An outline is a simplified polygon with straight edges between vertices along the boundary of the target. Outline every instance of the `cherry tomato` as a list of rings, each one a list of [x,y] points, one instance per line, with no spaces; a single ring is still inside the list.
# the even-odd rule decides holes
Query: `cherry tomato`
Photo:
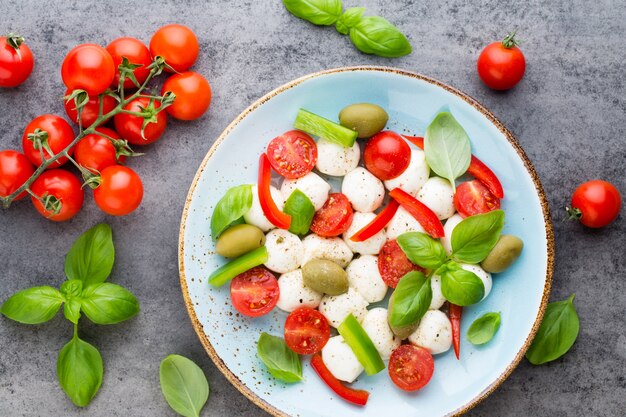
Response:
[[[115,76],[116,70],[112,57],[106,49],[98,45],[92,44],[81,44],[72,49],[66,56],[62,64],[61,73],[63,81],[67,88],[72,91],[79,89],[85,90],[91,96],[95,96],[105,91],[111,84]]]
[[[472,180],[460,184],[456,189],[454,197],[454,204],[456,209],[462,217],[467,217],[492,211],[500,208],[500,200],[492,194],[484,184],[478,180]]]
[[[28,78],[32,71],[34,66],[34,59],[31,50],[24,42],[24,38],[13,34],[0,37],[0,87],[15,87],[21,84]]]
[[[53,169],[44,172],[34,181],[30,188],[33,193],[40,198],[48,201],[51,210],[47,210],[43,203],[35,197],[31,196],[31,200],[36,210],[43,216],[50,220],[58,222],[67,220],[73,217],[79,212],[82,207],[84,199],[84,193],[81,182],[76,176],[68,171],[61,169]],[[53,207],[58,204],[61,206],[58,214],[54,214]]]
[[[111,140],[96,133],[88,134],[78,142],[74,149],[74,157],[78,164],[95,172],[100,172],[104,169],[110,166],[125,162],[126,157],[121,154],[118,160],[117,156],[116,149]],[[113,130],[105,127],[97,127],[96,131],[114,139],[120,139],[119,135]]]
[[[211,101],[211,87],[207,80],[199,74],[191,71],[173,75],[166,80],[162,88],[162,95],[169,91],[174,93],[177,96],[172,105],[168,106],[165,110],[173,117],[180,120],[193,120],[202,116],[209,108]]]
[[[0,197],[5,197],[12,194],[14,192],[28,180],[35,170],[33,166],[25,155],[13,150],[4,150],[0,152]],[[22,199],[26,195],[26,191],[17,196],[16,200]]]
[[[112,84],[113,89],[117,89],[119,83],[120,73],[118,69],[119,65],[122,64],[123,58],[127,58],[130,64],[142,65],[132,71],[139,85],[143,84],[149,75],[150,71],[148,67],[152,62],[150,52],[146,45],[138,39],[130,37],[122,37],[111,42],[106,48],[107,52],[111,55],[116,70]],[[131,79],[126,77],[124,81],[124,88],[130,88],[137,87]]]
[[[330,337],[330,327],[326,318],[317,310],[311,308],[304,307],[294,310],[287,318],[285,324],[284,338],[287,345],[290,349],[299,354],[304,355],[314,354],[320,351],[326,344]]]
[[[374,175],[381,180],[389,180],[397,177],[405,171],[409,164],[411,155],[410,147],[400,135],[391,131],[384,131],[377,134],[367,141],[363,155],[366,168]]]
[[[171,24],[162,27],[154,34],[150,42],[150,51],[153,57],[160,56],[165,59],[166,63],[179,73],[188,70],[196,61],[199,51],[199,44],[196,36],[192,30],[185,26],[177,24]],[[167,68],[166,71],[171,72]]]
[[[277,280],[271,272],[262,267],[255,267],[235,277],[231,282],[230,288],[232,304],[241,314],[251,317],[258,317],[268,313],[276,306],[279,296],[279,288]]]
[[[574,192],[572,197],[571,206],[567,210],[571,218],[579,220],[584,225],[591,228],[601,228],[613,222],[619,214],[621,207],[621,195],[615,186],[608,182],[600,180],[593,180],[581,184]]]
[[[98,96],[89,97],[89,100],[81,110],[81,121],[83,128],[89,127],[98,119],[100,104],[100,100]],[[74,100],[64,101],[65,112],[74,123],[78,124],[78,112],[76,108]],[[116,100],[110,96],[102,96],[103,106],[103,114],[107,114],[115,108],[117,104]],[[71,95],[71,90],[66,90],[66,96]]]
[[[296,130],[291,130],[271,140],[267,148],[267,152],[271,165],[278,174],[289,179],[296,179],[302,177],[310,172],[317,162],[317,148],[313,139],[306,133]]]
[[[101,210],[108,214],[118,216],[126,215],[132,212],[140,205],[143,195],[143,186],[140,177],[131,169],[127,167],[119,165],[110,166],[101,171],[101,181],[98,187],[94,189],[94,198],[96,203]]]
[[[388,369],[391,380],[399,388],[406,391],[415,391],[420,389],[428,384],[434,372],[434,361],[432,356],[426,349],[408,344],[405,344],[395,349],[392,353],[389,362]]]
[[[24,132],[22,139],[22,144],[24,153],[31,163],[37,166],[41,165],[42,161],[40,150],[35,148],[35,144],[33,140],[37,141],[37,138],[29,139],[29,134],[35,134],[36,129],[47,132],[47,143],[53,153],[56,154],[62,151],[75,139],[74,132],[70,124],[64,119],[58,116],[50,114],[45,114],[34,119],[29,123]],[[61,157],[47,169],[58,168],[69,160],[65,157]],[[43,147],[44,158],[47,160],[51,158],[49,152]],[[39,134],[40,140],[45,140],[43,132]],[[73,149],[70,149],[69,154],[73,154]]]
[[[351,204],[347,197],[341,193],[331,193],[322,208],[316,212],[309,229],[316,234],[323,237],[335,237],[340,235],[346,231],[350,226],[352,222],[354,212]]]
[[[148,123],[145,128],[143,138],[141,130],[144,118],[130,114],[120,113],[114,116],[114,121],[115,129],[122,138],[135,145],[146,145],[157,141],[163,134],[167,125],[167,115],[163,112],[156,113],[156,109],[160,108],[161,104],[159,101],[155,101],[151,104],[149,98],[136,98],[126,105],[124,109],[129,111],[140,112],[144,109],[155,114],[156,121]]]
[[[514,39],[515,31],[506,37],[502,42],[494,42],[485,47],[479,56],[477,64],[478,73],[482,81],[489,87],[495,90],[507,90],[513,88],[522,78],[524,74],[526,65],[525,58],[522,52],[517,46],[516,40]]]
[[[381,249],[378,256],[378,268],[382,278],[386,285],[395,289],[400,279],[409,272],[414,271],[425,271],[420,267],[412,263],[406,256],[400,247],[396,240],[388,240]]]

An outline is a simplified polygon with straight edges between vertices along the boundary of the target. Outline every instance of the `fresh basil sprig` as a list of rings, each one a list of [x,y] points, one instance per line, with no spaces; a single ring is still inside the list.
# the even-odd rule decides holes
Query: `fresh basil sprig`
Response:
[[[279,337],[273,336],[263,332],[258,341],[257,352],[260,359],[266,366],[269,372],[276,378],[288,383],[294,383],[302,380],[302,368],[299,355],[294,352],[288,347],[283,339]]]
[[[426,278],[423,273],[416,271],[412,271],[403,276],[400,280],[393,294],[394,300],[390,311],[389,320],[389,324],[394,327],[398,328],[412,325],[420,320],[428,310],[432,300],[432,291],[430,278]]]
[[[480,278],[472,272],[464,269],[454,261],[449,261],[440,267],[435,273],[441,277],[441,285],[442,293],[447,300],[452,303],[461,306],[466,306],[474,304],[482,300],[485,294],[485,289],[484,284]]]
[[[289,231],[295,234],[304,235],[309,232],[310,226],[315,213],[315,208],[308,196],[298,189],[295,189],[286,201],[283,211],[292,217]]]
[[[211,218],[211,233],[213,240],[217,240],[220,234],[232,224],[242,217],[245,213],[249,211],[252,206],[253,197],[252,192],[252,186],[248,184],[233,187],[229,189],[216,205]]]
[[[473,264],[477,264],[484,260],[494,247],[498,241],[504,225],[505,213],[501,210],[495,210],[489,212],[468,217],[464,219],[453,229],[451,237],[452,257],[457,260]]]
[[[162,392],[167,402],[174,411],[183,416],[188,417],[199,417],[201,411],[208,399],[209,393],[209,385],[205,375],[201,368],[189,359],[179,355],[172,354],[166,357],[160,364],[160,383]]]
[[[358,23],[365,11],[365,7],[353,7],[347,9],[339,18],[335,24],[336,30],[343,35],[347,35],[352,27],[354,27]]]
[[[410,261],[415,264],[427,269],[436,269],[447,261],[447,256],[444,248],[440,241],[434,239],[425,233],[419,232],[407,232],[397,237],[397,242],[402,250]]]
[[[475,345],[481,345],[490,341],[499,329],[501,321],[501,316],[499,312],[489,312],[476,319],[471,325],[467,333],[467,337],[470,342]]]

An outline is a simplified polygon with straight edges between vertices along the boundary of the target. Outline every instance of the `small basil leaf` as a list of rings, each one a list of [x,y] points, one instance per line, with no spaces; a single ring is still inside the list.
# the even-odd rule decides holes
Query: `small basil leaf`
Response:
[[[75,405],[82,407],[87,406],[96,394],[101,386],[103,374],[103,364],[101,356],[97,349],[93,346],[74,335],[71,341],[64,346],[59,353],[57,361],[57,371],[59,382],[62,388]]]
[[[489,312],[476,319],[471,325],[467,333],[467,337],[470,342],[475,345],[481,345],[487,343],[494,337],[500,326],[501,316],[499,312]]]
[[[297,17],[308,21],[316,25],[332,25],[338,20],[342,12],[342,5],[341,0],[282,0],[287,10]]]
[[[229,189],[224,196],[220,199],[216,205],[211,218],[211,232],[213,240],[216,240],[222,232],[234,222],[238,221],[245,213],[249,211],[252,206],[253,197],[251,185],[239,185]]]
[[[444,248],[442,244],[425,233],[417,232],[408,232],[398,236],[397,241],[402,250],[411,262],[424,268],[435,270],[447,260],[447,256]]]
[[[74,298],[70,298],[64,305],[64,315],[66,319],[75,324],[77,324],[80,318],[81,302],[79,299]]]
[[[402,32],[392,24],[382,17],[376,16],[361,17],[358,22],[351,28],[349,34],[350,38],[356,47],[362,52],[390,58],[403,56],[411,53],[412,49],[410,43]]]
[[[64,281],[60,288],[60,292],[67,298],[77,297],[81,294],[83,287],[83,281],[75,279],[71,279]]]
[[[536,335],[530,347],[526,353],[526,357],[532,364],[537,365],[543,364],[557,359],[567,353],[576,340],[579,332],[579,318],[573,304],[574,294],[568,300],[549,303],[542,322]]]
[[[496,210],[489,212],[468,217],[463,220],[453,229],[451,237],[452,257],[463,262],[476,264],[484,260],[497,243],[503,228],[505,216],[503,210]]]
[[[353,7],[347,9],[339,18],[336,23],[335,26],[338,32],[344,35],[348,34],[350,29],[356,25],[365,11],[365,7]]]
[[[170,355],[161,362],[160,369],[160,383],[162,392],[167,402],[171,408],[179,414],[186,417],[198,417],[208,398],[209,394],[209,386],[205,375],[201,368],[189,359],[179,355]]]
[[[302,370],[300,357],[288,347],[283,339],[279,337],[273,336],[263,332],[258,341],[257,352],[260,359],[266,366],[269,372],[276,378],[288,383],[294,383],[302,380]]]
[[[400,280],[394,292],[394,302],[391,308],[389,319],[389,324],[395,328],[409,326],[419,321],[428,310],[432,300],[432,291],[430,279],[425,277],[420,271],[412,271],[403,276]]]
[[[63,295],[57,290],[48,286],[41,286],[39,287],[34,287],[17,292],[4,302],[0,309],[0,312],[8,318],[21,323],[28,324],[38,324],[48,321],[53,318],[58,311],[64,301]]]
[[[298,189],[295,189],[286,201],[283,211],[287,214],[291,215],[292,219],[289,231],[295,234],[304,235],[309,232],[309,228],[315,213],[315,207],[309,198],[303,192]]]
[[[466,306],[474,304],[482,300],[484,296],[485,290],[482,280],[475,274],[462,268],[456,263],[449,261],[437,270],[437,274],[441,276],[442,293],[447,300],[452,303],[461,306]]]
[[[455,179],[465,173],[469,166],[471,158],[471,150],[469,138],[467,134],[463,128],[449,112],[441,112],[434,119],[426,129],[424,143],[424,149],[427,162],[433,171],[438,175],[449,180],[454,188]]]
[[[110,226],[106,224],[98,224],[81,235],[75,242],[66,256],[65,265],[65,274],[71,280],[81,280],[86,285],[105,281],[110,274],[114,263],[114,248],[112,238],[112,232]]]
[[[99,324],[114,324],[128,319],[136,315],[139,311],[139,303],[133,294],[124,288],[118,285],[109,283],[102,283],[89,286],[82,292],[82,310],[87,317],[93,322]]]

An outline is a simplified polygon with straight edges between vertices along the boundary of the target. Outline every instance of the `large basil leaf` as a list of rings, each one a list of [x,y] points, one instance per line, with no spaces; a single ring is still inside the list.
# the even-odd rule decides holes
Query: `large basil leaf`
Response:
[[[497,243],[503,228],[505,216],[503,210],[495,210],[487,213],[471,216],[464,219],[453,229],[451,237],[452,257],[460,261],[469,263],[476,264],[484,260]]]
[[[430,279],[425,277],[420,271],[412,271],[403,276],[400,280],[394,292],[394,302],[391,308],[389,319],[389,324],[395,328],[409,326],[420,320],[428,310],[432,300],[432,291]]]
[[[484,284],[480,278],[475,274],[462,268],[452,260],[437,269],[436,273],[441,276],[442,293],[447,300],[452,303],[461,306],[466,306],[474,304],[482,300],[484,296],[485,292]]]
[[[354,26],[350,28],[349,34],[350,38],[356,47],[362,52],[390,58],[403,56],[412,53],[411,45],[403,33],[396,27],[384,18],[376,16],[361,17]]]
[[[356,25],[365,11],[365,7],[353,7],[347,9],[339,18],[336,23],[335,26],[338,32],[344,35],[348,34],[350,29]]]
[[[64,301],[63,295],[57,290],[49,286],[40,286],[23,290],[16,293],[7,299],[0,308],[0,312],[8,318],[21,323],[30,324],[37,324],[45,322],[53,318],[58,311]]]
[[[253,197],[251,185],[239,185],[229,189],[224,196],[220,199],[216,205],[211,218],[211,232],[213,240],[216,240],[222,232],[234,222],[238,221],[252,206]]]
[[[65,274],[71,280],[81,280],[86,285],[95,283],[104,282],[110,274],[114,263],[114,256],[115,252],[112,239],[112,232],[110,226],[106,224],[98,224],[81,235],[75,242],[68,253],[65,260]]]
[[[133,294],[124,288],[118,285],[110,283],[102,283],[88,286],[82,293],[82,310],[87,317],[93,322],[99,324],[114,324],[128,319],[139,313],[139,303]]]
[[[82,407],[87,406],[96,394],[102,383],[103,371],[103,364],[101,356],[97,349],[90,344],[82,340],[75,334],[71,341],[64,346],[59,353],[57,361],[57,371],[59,382],[65,392],[75,405]]]
[[[293,383],[302,380],[302,370],[300,357],[288,347],[283,339],[279,337],[273,336],[263,332],[258,341],[257,352],[260,359],[266,366],[269,372],[276,378],[284,381],[288,383]]]
[[[463,128],[449,112],[441,112],[434,119],[426,129],[424,141],[424,149],[427,162],[433,171],[438,175],[449,180],[454,188],[455,179],[464,174],[468,168],[471,160],[471,150],[469,138],[467,134]]]
[[[309,228],[315,213],[315,208],[308,196],[298,189],[295,189],[286,201],[283,211],[291,216],[292,220],[289,229],[290,232],[300,235],[304,235],[309,232]]]
[[[500,327],[501,317],[500,312],[489,312],[476,319],[471,325],[467,333],[467,337],[470,342],[475,345],[480,345],[489,342],[494,336]]]
[[[283,2],[288,11],[297,17],[308,21],[317,25],[332,25],[338,20],[342,12],[342,5],[341,0],[283,0]]]
[[[448,259],[444,248],[442,244],[425,233],[417,232],[408,232],[398,236],[397,241],[402,250],[410,261],[426,269],[436,269],[443,264]]]
[[[170,355],[161,362],[160,369],[160,383],[162,392],[170,407],[179,414],[186,417],[198,417],[209,396],[209,386],[205,375],[201,368],[189,359],[179,355]]]

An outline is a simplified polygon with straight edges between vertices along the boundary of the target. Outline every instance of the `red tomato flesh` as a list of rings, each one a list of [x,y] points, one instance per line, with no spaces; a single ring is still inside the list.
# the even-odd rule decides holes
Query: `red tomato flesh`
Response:
[[[285,132],[285,133],[272,139],[268,145],[267,152],[270,162],[274,170],[283,177],[290,179],[296,179],[304,176],[310,172],[316,164],[318,155],[316,145],[313,139],[306,133],[296,130]]]
[[[415,391],[420,389],[427,385],[431,378],[434,372],[434,361],[432,356],[426,349],[408,344],[404,344],[394,350],[391,355],[388,366],[388,371],[391,379],[394,384],[401,389],[407,391]]]
[[[317,310],[311,308],[303,307],[293,311],[287,318],[285,324],[284,338],[286,343],[290,349],[299,354],[305,355],[314,354],[320,351],[326,344],[330,337],[330,327],[326,318]]]
[[[473,180],[462,183],[457,188],[454,197],[454,204],[456,209],[463,218],[492,211],[500,208],[500,200],[492,194],[484,184],[478,180]]]
[[[406,142],[399,134],[391,131],[384,131],[377,134],[367,141],[363,155],[366,168],[374,175],[381,180],[389,180],[397,177],[405,171],[409,164],[411,154],[409,145]]]
[[[264,268],[259,266],[251,269],[235,277],[231,282],[230,290],[232,303],[236,310],[245,316],[254,317],[258,317],[269,313],[275,306],[279,297],[279,288],[277,280],[271,272]]]
[[[322,208],[316,212],[309,229],[316,234],[323,237],[335,237],[340,235],[346,231],[350,226],[352,222],[354,212],[351,204],[347,197],[341,193],[331,193]]]
[[[378,268],[382,278],[386,285],[395,289],[400,279],[409,272],[414,271],[424,271],[424,269],[419,266],[412,263],[406,256],[395,239],[393,240],[388,240],[382,247],[378,256]]]

